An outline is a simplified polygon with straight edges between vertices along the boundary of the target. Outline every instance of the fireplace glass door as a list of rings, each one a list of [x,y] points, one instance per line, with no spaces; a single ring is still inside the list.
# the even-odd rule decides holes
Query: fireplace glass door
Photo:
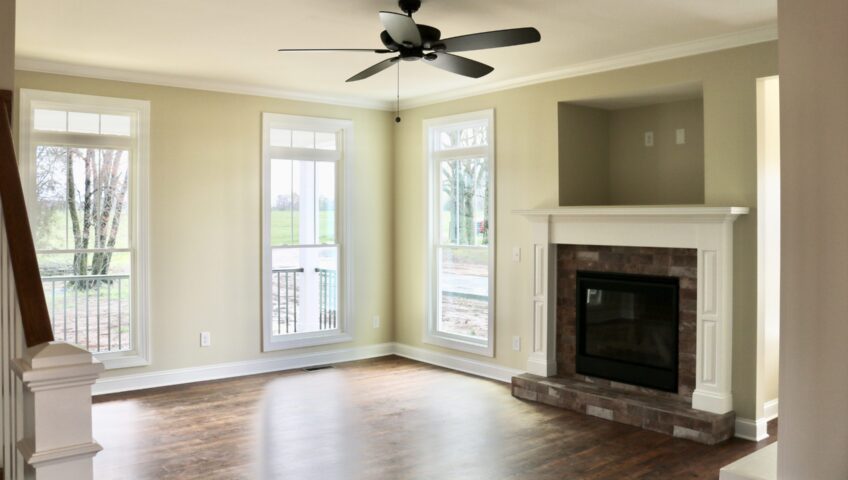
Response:
[[[577,272],[577,352],[576,365],[578,373],[617,381],[669,391],[677,392],[678,336],[678,278],[592,272]]]

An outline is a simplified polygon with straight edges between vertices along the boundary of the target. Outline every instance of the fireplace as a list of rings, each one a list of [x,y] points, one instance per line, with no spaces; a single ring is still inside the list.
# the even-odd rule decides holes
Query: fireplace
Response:
[[[678,388],[678,314],[679,278],[585,271],[578,271],[576,285],[577,328],[576,373],[677,393]]]

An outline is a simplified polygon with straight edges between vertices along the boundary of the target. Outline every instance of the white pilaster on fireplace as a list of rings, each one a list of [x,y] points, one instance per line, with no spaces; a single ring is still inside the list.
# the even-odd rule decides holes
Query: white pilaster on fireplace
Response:
[[[693,408],[716,413],[725,413],[732,410],[731,374],[732,368],[732,329],[733,223],[737,217],[749,213],[746,207],[671,206],[600,206],[596,207],[562,207],[547,209],[523,210],[514,212],[528,218],[532,226],[532,297],[533,347],[528,359],[527,371],[538,375],[549,376],[556,374],[556,244],[674,248],[693,248],[698,250],[698,271],[696,387],[693,396]]]

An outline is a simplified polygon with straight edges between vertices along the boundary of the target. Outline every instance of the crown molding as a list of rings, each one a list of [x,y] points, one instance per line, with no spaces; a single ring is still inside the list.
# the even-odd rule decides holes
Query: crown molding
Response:
[[[393,110],[392,102],[372,99],[323,95],[231,82],[226,82],[173,75],[74,64],[70,63],[16,56],[15,63],[16,70],[50,74],[64,75],[114,81],[227,93],[275,98],[313,103],[388,111]]]
[[[778,38],[777,25],[773,24],[749,30],[648,49],[572,65],[553,71],[464,88],[452,90],[448,92],[416,96],[402,101],[404,110],[489,93],[558,80],[658,62],[775,40]],[[16,56],[16,70],[173,87],[276,98],[314,103],[389,111],[394,110],[392,101],[316,94],[237,83],[102,67],[78,65],[69,63]]]
[[[402,102],[405,110],[438,103],[542,83],[653,63],[765,42],[776,40],[778,36],[777,25],[773,24],[759,28],[638,51],[573,65],[549,72],[521,77],[488,84],[458,89],[443,93],[413,97]]]

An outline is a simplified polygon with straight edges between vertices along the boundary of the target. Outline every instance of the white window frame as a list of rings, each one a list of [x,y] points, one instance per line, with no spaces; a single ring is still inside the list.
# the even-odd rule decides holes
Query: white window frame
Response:
[[[130,245],[128,250],[135,250],[131,269],[132,293],[132,331],[133,347],[130,351],[92,353],[108,369],[148,366],[151,362],[149,304],[149,176],[150,134],[150,101],[26,89],[20,89],[20,154],[21,174],[30,216],[35,212],[35,150],[40,138],[53,143],[59,138],[64,145],[92,146],[92,138],[100,137],[95,143],[101,148],[119,148],[131,151],[131,182],[129,204]],[[35,130],[32,112],[37,108],[41,108],[93,113],[130,115],[136,135],[129,137],[110,136],[65,132],[39,132]]]
[[[423,127],[425,176],[427,184],[426,218],[427,222],[427,269],[426,316],[423,340],[426,343],[489,357],[494,357],[495,333],[495,314],[496,196],[495,118],[493,109],[424,120]],[[473,155],[484,156],[487,160],[489,171],[489,225],[488,250],[489,256],[488,295],[488,337],[486,342],[480,342],[464,337],[438,331],[439,311],[439,280],[438,249],[441,241],[439,228],[436,228],[436,222],[440,220],[439,194],[440,190],[440,163],[444,158],[464,157]],[[458,127],[464,124],[479,124],[484,121],[487,125],[488,145],[447,151],[438,151],[436,147],[437,138],[432,134],[447,127]]]
[[[322,118],[263,112],[262,119],[262,271],[260,280],[262,292],[262,352],[267,352],[352,341],[354,337],[354,323],[352,315],[352,284],[353,258],[347,252],[353,251],[347,212],[353,211],[349,186],[353,177],[353,122],[349,120]],[[334,330],[272,335],[272,294],[271,289],[272,251],[270,226],[271,220],[271,203],[267,197],[271,191],[271,161],[274,157],[297,160],[336,161],[336,223],[335,227],[336,243],[323,246],[337,248],[338,282],[338,327]],[[308,131],[337,131],[337,150],[304,149],[300,148],[270,146],[271,128]]]

